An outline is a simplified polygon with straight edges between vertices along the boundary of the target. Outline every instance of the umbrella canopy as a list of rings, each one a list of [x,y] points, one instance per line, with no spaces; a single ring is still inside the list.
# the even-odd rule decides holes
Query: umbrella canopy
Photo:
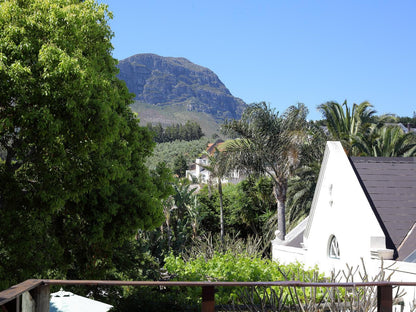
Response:
[[[107,304],[81,296],[65,291],[62,289],[59,291],[51,294],[50,303],[50,312],[80,312],[84,311],[93,312],[106,312],[112,308],[112,305]]]

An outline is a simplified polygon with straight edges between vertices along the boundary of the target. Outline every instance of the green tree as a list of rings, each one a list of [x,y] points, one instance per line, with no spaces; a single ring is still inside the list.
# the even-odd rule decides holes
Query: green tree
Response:
[[[275,213],[275,200],[273,194],[273,183],[269,177],[262,176],[258,178],[254,176],[250,176],[245,179],[236,185],[228,184],[224,188],[226,224],[229,229],[233,229],[235,233],[239,233],[239,237],[246,238],[249,236],[254,236],[266,239],[268,230],[265,228],[265,224],[270,217]],[[267,239],[263,241],[267,246],[268,242]]]
[[[186,157],[182,154],[180,154],[174,159],[173,168],[173,173],[177,175],[180,179],[181,178],[185,177],[186,171],[188,167],[187,165],[187,161]]]
[[[163,219],[160,195],[144,162],[154,147],[148,130],[140,127],[129,108],[132,98],[125,85],[117,79],[116,60],[111,56],[112,46],[110,41],[113,35],[108,24],[111,14],[104,5],[100,5],[91,0],[84,1],[70,0],[32,0],[28,1],[2,1],[0,13],[0,149],[4,158],[0,164],[0,279],[3,287],[29,277],[48,276],[52,274],[97,277],[110,267],[112,250],[134,234],[138,228],[151,228],[161,223]]]
[[[293,176],[288,180],[287,205],[287,215],[286,215],[289,227],[293,228],[297,223],[309,214],[320,169],[324,153],[327,137],[322,129],[311,121],[308,126],[308,132],[309,142],[303,146],[301,163]]]
[[[404,116],[398,117],[399,121],[400,122],[406,127],[412,127],[412,128],[416,127],[416,113],[414,110],[413,115],[414,116],[410,117]]]
[[[405,133],[399,126],[387,125],[380,128],[375,125],[373,125],[367,135],[359,134],[355,137],[354,146],[357,150],[358,156],[388,157],[397,157],[401,156],[406,157],[412,157],[416,156],[416,136],[413,132]]]
[[[326,120],[326,125],[332,138],[341,142],[344,148],[352,156],[355,152],[353,145],[353,141],[355,136],[360,133],[366,133],[372,121],[373,116],[376,110],[372,110],[372,105],[366,101],[359,104],[354,103],[351,110],[345,100],[342,106],[336,102],[327,102],[318,106],[318,110],[320,110]]]
[[[216,146],[212,154],[205,152],[205,155],[208,159],[208,165],[200,165],[204,168],[210,172],[210,183],[212,182],[217,185],[218,189],[219,196],[220,212],[220,235],[221,241],[223,241],[224,235],[224,207],[223,202],[222,181],[226,176],[229,170],[228,165],[227,159],[228,159],[226,152],[221,152]]]
[[[302,146],[307,143],[307,123],[306,118],[308,110],[302,103],[297,106],[292,106],[281,116],[273,110],[265,103],[251,104],[244,112],[241,120],[236,120],[225,123],[224,128],[227,132],[232,132],[240,138],[231,142],[227,146],[227,155],[235,169],[243,170],[256,173],[269,175],[273,182],[273,191],[277,205],[277,211],[279,238],[284,239],[286,233],[285,212],[285,206],[288,183],[288,179],[294,174],[294,170],[298,167],[300,163]]]

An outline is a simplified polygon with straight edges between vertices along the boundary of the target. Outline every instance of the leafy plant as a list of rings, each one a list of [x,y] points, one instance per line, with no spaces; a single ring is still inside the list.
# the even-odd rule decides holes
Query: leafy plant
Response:
[[[245,254],[236,254],[232,252],[226,252],[222,253],[214,252],[213,256],[208,259],[202,255],[196,257],[185,261],[182,257],[171,255],[165,258],[165,267],[174,280],[199,281],[270,281],[286,280],[283,272],[297,271],[295,272],[308,272],[304,274],[314,274],[319,277],[323,277],[318,273],[314,273],[317,269],[306,270],[301,263],[286,265],[281,265],[276,262],[258,257]],[[230,304],[237,299],[241,288],[231,287],[218,287],[215,295],[215,299],[218,304]],[[178,289],[179,292],[185,292],[187,296],[198,302],[200,301],[200,290],[193,288]],[[302,277],[302,273],[298,276]]]

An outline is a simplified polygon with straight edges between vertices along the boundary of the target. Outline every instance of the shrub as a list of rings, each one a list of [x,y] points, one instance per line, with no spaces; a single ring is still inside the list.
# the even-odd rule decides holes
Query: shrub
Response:
[[[284,281],[296,274],[297,279],[302,281],[307,277],[313,275],[323,280],[323,276],[318,273],[317,269],[306,270],[302,264],[298,263],[287,265],[282,265],[276,262],[258,257],[244,254],[237,254],[230,252],[221,253],[215,252],[211,259],[206,259],[203,255],[184,261],[182,257],[176,256],[172,254],[165,258],[165,267],[174,280],[187,281],[270,281]],[[241,288],[233,287],[218,287],[215,296],[216,303],[221,304],[225,304],[230,303],[238,298]],[[186,293],[186,297],[191,298],[195,302],[200,302],[201,298],[201,290],[196,288],[188,287],[186,288],[178,289],[178,292]],[[302,293],[298,295],[302,298]]]

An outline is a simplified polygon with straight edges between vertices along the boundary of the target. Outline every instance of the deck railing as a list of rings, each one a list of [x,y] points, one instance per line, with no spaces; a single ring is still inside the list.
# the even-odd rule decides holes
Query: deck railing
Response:
[[[201,309],[202,312],[215,312],[215,287],[269,287],[273,286],[286,287],[318,287],[331,288],[342,287],[347,288],[370,287],[377,287],[377,311],[382,312],[391,312],[393,305],[393,286],[416,286],[416,282],[371,282],[349,283],[312,283],[292,281],[260,282],[225,282],[159,281],[127,281],[81,280],[60,280],[38,279],[31,279],[0,292],[0,311],[17,312],[24,311],[49,312],[50,286],[58,285],[65,286],[63,285],[79,286],[83,285],[96,286],[133,286],[137,287],[150,286],[156,286],[171,287],[175,286],[184,287],[201,287],[202,304]]]

